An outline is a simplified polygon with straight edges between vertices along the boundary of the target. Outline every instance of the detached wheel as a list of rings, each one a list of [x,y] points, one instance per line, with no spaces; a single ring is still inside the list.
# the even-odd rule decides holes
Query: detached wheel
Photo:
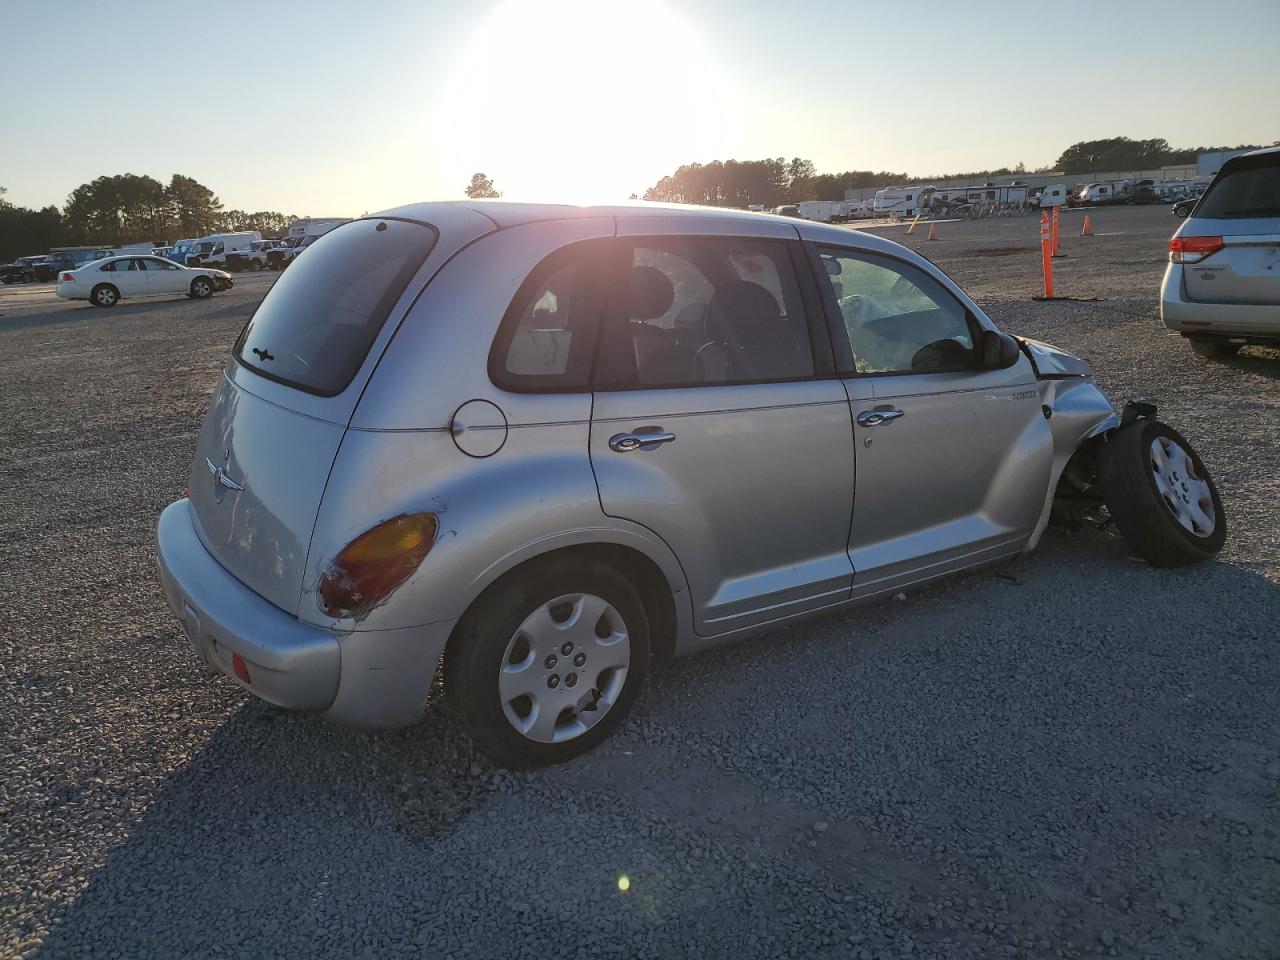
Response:
[[[1153,566],[1170,567],[1193,564],[1210,559],[1225,543],[1227,528],[1220,497],[1205,466],[1190,444],[1172,428],[1156,420],[1142,420],[1114,433],[1099,453],[1099,475],[1103,496],[1111,516],[1126,540]]]
[[[597,746],[621,723],[641,690],[649,659],[649,623],[641,599],[629,582],[611,568],[597,563],[556,561],[516,574],[481,597],[459,623],[445,659],[445,692],[453,712],[463,720],[476,743],[499,763],[517,768],[564,762]]]
[[[118,290],[113,286],[109,284],[100,284],[91,291],[90,302],[97,307],[109,308],[117,304],[120,298]]]
[[[204,277],[199,277],[192,281],[191,288],[191,296],[197,299],[207,299],[212,296],[214,289],[212,281]]]
[[[1218,340],[1192,338],[1190,342],[1192,351],[1199,356],[1214,359],[1229,358],[1238,354],[1242,345]]]

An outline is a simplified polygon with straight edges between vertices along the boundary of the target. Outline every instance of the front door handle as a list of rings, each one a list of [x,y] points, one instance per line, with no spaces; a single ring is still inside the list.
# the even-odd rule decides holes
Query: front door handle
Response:
[[[858,414],[856,421],[859,426],[870,428],[891,421],[904,416],[904,411],[896,409],[877,409],[864,411]]]
[[[651,448],[663,443],[673,442],[676,438],[674,433],[660,432],[654,433],[619,433],[611,437],[608,442],[609,447],[616,452],[629,452],[634,450]]]

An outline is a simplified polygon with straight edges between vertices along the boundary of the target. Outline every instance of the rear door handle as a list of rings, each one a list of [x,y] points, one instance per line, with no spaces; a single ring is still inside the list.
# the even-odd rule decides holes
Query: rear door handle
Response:
[[[608,442],[609,447],[616,452],[629,452],[635,450],[655,447],[660,444],[674,441],[676,437],[674,433],[660,432],[653,433],[619,433],[611,437]]]
[[[904,416],[904,411],[896,409],[879,409],[864,411],[858,414],[856,421],[859,426],[866,427],[873,427],[896,419]]]

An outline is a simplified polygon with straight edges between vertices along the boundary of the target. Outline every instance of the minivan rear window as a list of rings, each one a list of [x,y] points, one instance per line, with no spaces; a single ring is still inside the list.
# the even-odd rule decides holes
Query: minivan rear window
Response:
[[[1235,219],[1261,217],[1280,217],[1280,152],[1235,158],[1228,163],[1203,196],[1194,211],[1195,218],[1222,219]]]
[[[436,243],[438,235],[433,227],[385,217],[352,221],[325,234],[295,258],[258,307],[235,346],[237,361],[270,379],[322,396],[334,396],[349,386],[391,310]]]

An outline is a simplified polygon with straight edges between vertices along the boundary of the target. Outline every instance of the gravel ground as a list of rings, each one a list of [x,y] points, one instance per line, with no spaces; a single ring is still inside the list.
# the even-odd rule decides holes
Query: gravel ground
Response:
[[[908,238],[969,288],[1002,325],[1087,355],[1112,397],[1152,396],[1213,469],[1229,511],[1230,543],[1216,564],[1165,572],[1134,561],[1120,540],[1092,529],[1051,528],[1038,552],[1007,569],[966,575],[907,597],[805,622],[746,643],[659,667],[632,718],[601,750],[568,765],[528,775],[496,772],[437,709],[416,728],[391,734],[358,734],[252,702],[229,680],[201,676],[156,585],[149,537],[156,514],[179,490],[217,368],[269,278],[246,278],[214,300],[127,303],[109,312],[57,302],[35,287],[0,290],[0,723],[0,957],[432,956],[817,957],[1209,957],[1280,957],[1280,516],[1280,352],[1250,347],[1232,362],[1203,362],[1159,326],[1155,299],[1172,219],[1165,208],[1094,211],[1095,238],[1078,239],[1078,214],[1068,214],[1058,292],[1103,301],[1038,303],[1038,228],[1031,218],[941,225],[939,241]]]

